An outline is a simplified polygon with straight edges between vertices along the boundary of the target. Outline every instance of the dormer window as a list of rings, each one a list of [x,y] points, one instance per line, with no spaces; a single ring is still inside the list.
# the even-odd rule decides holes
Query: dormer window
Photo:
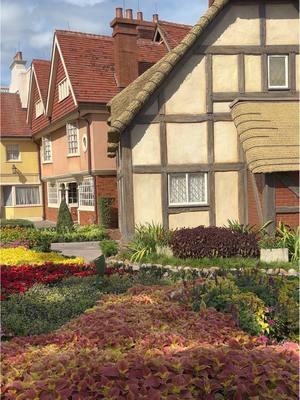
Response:
[[[69,87],[67,79],[68,78],[64,78],[58,85],[58,96],[60,102],[69,96]]]
[[[289,85],[288,78],[288,55],[268,55],[268,88],[275,90],[288,89]]]
[[[43,104],[41,100],[38,100],[35,104],[35,114],[36,118],[37,118],[43,114]]]

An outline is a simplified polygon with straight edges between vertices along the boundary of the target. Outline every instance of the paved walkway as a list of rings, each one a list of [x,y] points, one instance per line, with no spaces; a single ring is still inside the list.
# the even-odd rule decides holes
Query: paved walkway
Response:
[[[77,257],[83,257],[87,263],[92,261],[102,254],[100,249],[99,242],[73,242],[71,243],[52,243],[51,248],[52,250],[59,251],[64,255],[70,257],[72,256]]]

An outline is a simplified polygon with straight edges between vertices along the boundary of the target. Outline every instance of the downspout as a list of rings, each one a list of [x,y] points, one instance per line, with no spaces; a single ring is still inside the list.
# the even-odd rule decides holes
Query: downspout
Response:
[[[79,119],[81,119],[85,121],[87,125],[87,141],[88,161],[88,172],[89,176],[93,176],[94,186],[95,205],[94,203],[96,218],[96,222],[97,224],[99,219],[98,217],[98,213],[97,194],[96,178],[92,173],[92,159],[91,140],[91,135],[90,128],[91,122],[88,118],[82,117],[80,117],[80,110],[78,111],[79,115]]]
[[[39,178],[41,183],[42,191],[42,203],[43,207],[42,218],[44,221],[46,216],[45,207],[45,196],[44,183],[41,178],[42,175],[41,170],[41,149],[39,143],[33,139],[32,139],[35,144],[37,145],[38,149],[38,164]]]

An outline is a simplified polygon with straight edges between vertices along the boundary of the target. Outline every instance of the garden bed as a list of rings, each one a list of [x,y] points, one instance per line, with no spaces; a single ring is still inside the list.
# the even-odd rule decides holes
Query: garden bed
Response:
[[[2,345],[2,371],[4,376],[2,392],[6,399],[24,398],[55,399],[116,399],[157,400],[164,398],[176,400],[183,399],[229,400],[238,399],[288,399],[293,400],[298,398],[298,359],[295,345],[290,344],[266,346],[260,339],[249,336],[239,329],[232,317],[210,309],[194,312],[190,307],[173,299],[171,295],[176,287],[154,287],[136,286],[124,295],[107,295],[92,309],[55,332],[47,335],[18,338]]]

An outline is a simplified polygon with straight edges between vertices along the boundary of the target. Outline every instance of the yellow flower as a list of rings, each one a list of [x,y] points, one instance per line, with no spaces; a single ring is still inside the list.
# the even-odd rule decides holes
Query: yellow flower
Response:
[[[55,252],[50,252],[46,253],[29,250],[23,247],[19,247],[17,248],[6,248],[0,249],[0,263],[3,265],[33,265],[31,264],[41,265],[47,262],[59,263],[64,264],[84,264],[84,259],[80,257],[74,258],[67,258]]]

